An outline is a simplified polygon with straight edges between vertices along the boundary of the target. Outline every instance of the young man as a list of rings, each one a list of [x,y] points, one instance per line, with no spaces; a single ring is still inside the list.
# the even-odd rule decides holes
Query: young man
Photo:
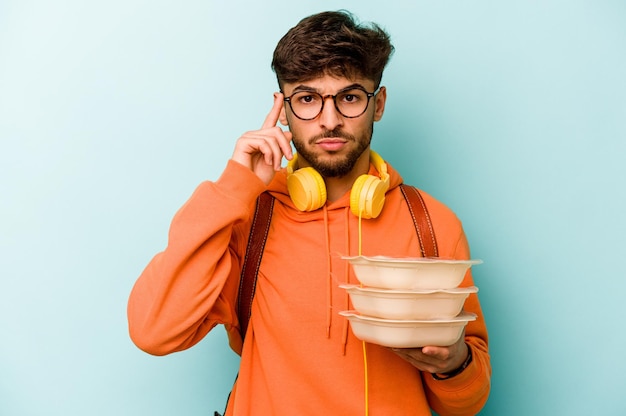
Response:
[[[370,151],[374,122],[382,118],[387,96],[379,81],[393,49],[387,34],[376,25],[360,25],[346,12],[325,12],[305,18],[282,38],[275,51],[273,62],[281,92],[274,94],[274,104],[261,129],[246,133],[237,140],[232,157],[218,181],[202,183],[173,219],[167,249],[155,256],[135,284],[128,303],[129,333],[138,347],[152,354],[162,355],[189,348],[201,340],[217,323],[226,325],[231,347],[241,355],[240,373],[228,403],[226,415],[431,415],[431,408],[442,415],[468,415],[477,413],[488,399],[491,372],[486,329],[477,296],[471,295],[464,308],[477,315],[477,320],[469,323],[463,336],[452,345],[399,350],[367,343],[367,389],[364,389],[365,368],[362,342],[353,336],[346,319],[337,313],[351,307],[346,293],[337,284],[358,281],[342,255],[419,256],[420,246],[406,201],[399,188],[402,176],[387,164],[388,179],[379,158]],[[243,343],[236,308],[240,277],[257,197],[266,190],[274,197],[273,215],[260,267],[249,325]],[[469,259],[469,249],[461,224],[449,208],[422,192],[432,221],[440,258]],[[379,194],[370,208],[359,205],[362,179],[380,178],[374,186]],[[462,286],[472,286],[472,277],[468,271]],[[290,128],[286,132],[277,126],[278,121]],[[289,160],[287,169],[281,167],[282,158]],[[297,177],[298,172],[307,172],[307,178]],[[314,185],[305,185],[311,176]],[[291,142],[298,153],[292,154]]]

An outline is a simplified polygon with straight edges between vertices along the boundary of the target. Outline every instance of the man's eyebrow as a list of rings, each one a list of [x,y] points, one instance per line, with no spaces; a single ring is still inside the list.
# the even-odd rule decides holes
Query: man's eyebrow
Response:
[[[303,91],[312,92],[317,92],[319,91],[315,88],[302,84],[300,84],[293,89],[293,92]]]
[[[302,91],[307,92],[315,92],[319,94],[321,94],[318,89],[308,86],[304,84],[300,84],[294,88],[292,92],[298,92]],[[366,90],[366,88],[361,84],[358,83],[354,83],[344,87],[337,91],[337,93],[338,93],[354,89],[361,89]]]
[[[353,84],[347,86],[338,91],[338,92],[342,92],[354,89],[361,89],[366,90],[366,88],[361,84],[357,83],[353,83]]]

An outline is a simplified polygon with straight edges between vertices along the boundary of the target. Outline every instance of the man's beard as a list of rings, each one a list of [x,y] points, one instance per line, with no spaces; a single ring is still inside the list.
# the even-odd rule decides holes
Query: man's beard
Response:
[[[368,130],[364,132],[362,136],[359,137],[348,134],[339,129],[331,131],[327,130],[320,134],[309,139],[308,142],[311,145],[316,141],[322,138],[340,137],[350,141],[356,142],[358,146],[352,150],[341,160],[325,161],[318,155],[308,150],[304,144],[295,135],[292,141],[296,150],[300,157],[304,158],[312,167],[324,177],[340,178],[350,173],[354,167],[358,159],[371,143],[373,132],[373,123]],[[332,154],[336,152],[327,152]]]

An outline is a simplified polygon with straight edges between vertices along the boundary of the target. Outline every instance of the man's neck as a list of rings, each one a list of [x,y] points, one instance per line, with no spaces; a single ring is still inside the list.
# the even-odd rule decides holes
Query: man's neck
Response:
[[[327,200],[331,202],[338,200],[347,192],[351,190],[354,183],[358,177],[368,173],[370,165],[369,152],[367,152],[366,156],[359,159],[352,171],[348,174],[340,178],[334,177],[328,178],[324,178],[327,194]]]

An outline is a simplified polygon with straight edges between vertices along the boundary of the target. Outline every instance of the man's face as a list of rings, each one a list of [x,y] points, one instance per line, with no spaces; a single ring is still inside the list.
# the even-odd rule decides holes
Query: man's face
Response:
[[[343,177],[350,173],[358,160],[369,147],[372,138],[374,121],[379,121],[382,117],[386,96],[386,90],[382,86],[379,93],[370,99],[366,111],[361,115],[355,118],[347,118],[339,112],[330,97],[325,99],[322,112],[315,118],[311,120],[302,120],[295,116],[290,105],[286,103],[281,113],[280,120],[282,124],[288,124],[293,136],[293,143],[299,155],[299,167],[311,166],[325,177]],[[349,88],[361,88],[368,92],[373,92],[375,87],[374,82],[370,80],[359,78],[355,79],[337,78],[326,75],[316,79],[300,83],[286,83],[283,87],[285,97],[290,97],[295,93],[300,91],[315,92],[323,96],[334,95]],[[369,153],[365,157],[369,158]]]

